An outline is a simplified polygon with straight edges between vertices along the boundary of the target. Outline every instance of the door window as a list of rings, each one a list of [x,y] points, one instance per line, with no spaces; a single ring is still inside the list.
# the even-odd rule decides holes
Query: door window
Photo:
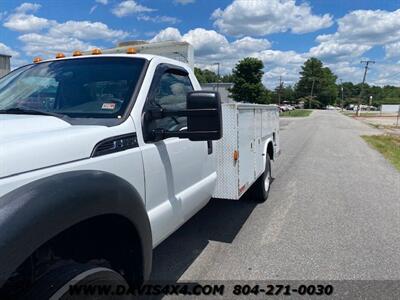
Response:
[[[170,110],[182,110],[186,109],[186,99],[187,93],[193,90],[190,79],[188,75],[183,75],[166,72],[161,77],[155,91],[154,96],[150,99],[151,105]],[[165,117],[165,118],[152,121],[149,127],[150,130],[157,129],[163,129],[169,131],[174,131],[185,130],[187,126],[187,117]]]

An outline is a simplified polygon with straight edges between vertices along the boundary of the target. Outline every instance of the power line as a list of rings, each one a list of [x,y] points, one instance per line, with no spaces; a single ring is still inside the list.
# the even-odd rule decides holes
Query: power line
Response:
[[[387,79],[398,76],[399,74],[400,76],[400,72],[396,72],[398,73],[392,74],[391,75],[381,78],[383,77],[379,78],[380,80],[383,79]]]

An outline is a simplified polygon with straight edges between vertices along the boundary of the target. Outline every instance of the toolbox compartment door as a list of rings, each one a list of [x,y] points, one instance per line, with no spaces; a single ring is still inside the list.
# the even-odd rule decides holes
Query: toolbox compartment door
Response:
[[[239,197],[250,187],[254,180],[255,174],[255,158],[256,154],[255,131],[255,109],[240,109],[238,115],[238,139],[239,161],[238,160],[239,168],[238,167],[239,176],[238,185]]]

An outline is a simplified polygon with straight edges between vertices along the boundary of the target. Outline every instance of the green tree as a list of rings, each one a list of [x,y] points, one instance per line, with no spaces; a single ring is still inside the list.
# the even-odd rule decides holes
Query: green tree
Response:
[[[296,97],[298,98],[311,96],[311,91],[313,97],[317,101],[311,101],[311,104],[317,105],[317,103],[320,103],[319,106],[325,106],[329,104],[334,104],[336,101],[338,93],[336,84],[337,76],[327,67],[323,67],[323,63],[316,58],[309,58],[304,64],[300,73],[301,76],[299,81],[296,85]]]
[[[205,69],[203,70],[199,68],[195,67],[194,72],[200,84],[208,83],[212,83],[220,81],[219,80],[218,76],[215,72]]]
[[[365,104],[369,103],[369,97],[372,96],[372,105],[379,107],[382,104],[400,104],[400,87],[392,86],[385,86],[383,87],[365,84],[364,89],[364,94],[362,103]],[[351,82],[343,82],[343,91],[344,101],[345,105],[357,103],[361,88],[361,83],[355,84]]]
[[[263,70],[264,66],[262,61],[256,58],[247,57],[238,62],[233,70],[232,75],[232,81],[234,85],[230,90],[231,95],[234,100],[242,102],[263,103],[268,103],[268,93],[262,83]]]
[[[295,103],[296,101],[295,93],[293,88],[291,85],[285,86],[283,84],[281,88],[278,84],[272,92],[270,92],[271,96],[271,103],[278,104],[279,100],[279,92],[281,95],[281,103],[285,101],[289,102],[290,103]]]
[[[194,72],[200,84],[207,83],[213,83],[220,82],[227,83],[231,83],[233,79],[231,74],[226,74],[222,76],[217,77],[219,76],[214,72],[206,69],[202,69],[195,67]]]
[[[227,83],[232,83],[233,81],[233,75],[231,74],[226,74],[224,75],[220,78],[221,83],[222,82]]]
[[[289,101],[290,103],[294,103],[296,99],[295,97],[295,93],[293,87],[289,85],[290,86],[287,86],[282,89],[281,100],[285,101]]]

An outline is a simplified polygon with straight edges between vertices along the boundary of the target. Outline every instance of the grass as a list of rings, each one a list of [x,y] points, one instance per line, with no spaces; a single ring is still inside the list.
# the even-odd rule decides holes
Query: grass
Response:
[[[377,129],[393,129],[400,128],[400,126],[392,125],[385,125],[379,124],[368,122],[367,124]]]
[[[292,111],[287,111],[280,113],[280,116],[283,117],[306,117],[310,115],[312,111],[312,110],[301,109],[297,109]]]
[[[392,114],[386,113],[380,114],[382,113],[378,112],[374,111],[376,112],[362,112],[360,113],[360,117],[389,117],[396,116],[396,114]],[[356,117],[356,112],[354,111],[343,111],[342,113],[347,116],[351,116]]]
[[[373,136],[362,136],[370,145],[376,149],[387,159],[400,171],[400,137],[391,135],[377,135]]]

